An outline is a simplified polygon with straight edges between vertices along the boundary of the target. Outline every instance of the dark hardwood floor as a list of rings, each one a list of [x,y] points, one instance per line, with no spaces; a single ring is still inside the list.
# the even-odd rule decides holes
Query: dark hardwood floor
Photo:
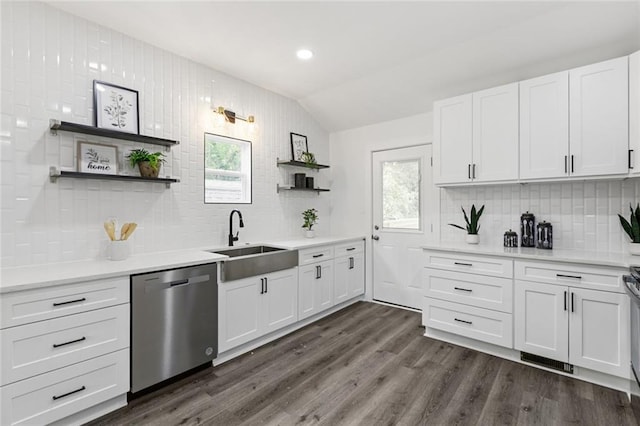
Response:
[[[640,425],[640,403],[636,397],[630,405],[626,394],[424,337],[419,314],[373,303],[358,303],[348,308],[223,365],[205,370],[131,402],[128,406],[95,421],[91,425],[261,425],[323,424],[328,425],[618,425]]]

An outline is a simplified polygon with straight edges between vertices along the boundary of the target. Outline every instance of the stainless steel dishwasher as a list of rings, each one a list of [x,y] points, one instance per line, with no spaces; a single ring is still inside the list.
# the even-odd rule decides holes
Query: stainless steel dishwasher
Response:
[[[217,355],[217,329],[218,315],[217,264],[203,265],[131,276],[131,393],[135,393],[194,368],[211,362]]]

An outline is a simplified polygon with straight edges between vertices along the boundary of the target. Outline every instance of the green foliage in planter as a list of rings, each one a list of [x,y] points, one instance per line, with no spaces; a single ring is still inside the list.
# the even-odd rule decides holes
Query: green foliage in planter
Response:
[[[140,163],[145,162],[149,162],[149,166],[154,170],[158,170],[161,164],[165,162],[164,154],[160,152],[151,153],[143,148],[132,150],[126,157],[129,161],[131,166],[133,167]]]
[[[303,152],[301,156],[302,161],[305,162],[307,166],[313,166],[317,164],[316,161],[315,156],[313,153],[309,152]]]
[[[306,228],[311,231],[313,225],[317,223],[318,219],[317,210],[313,208],[306,210],[302,212],[302,216],[304,220],[304,225],[303,223],[302,228]]]
[[[622,215],[618,214],[619,219],[622,226],[624,230],[631,239],[632,243],[640,243],[640,203],[636,205],[635,212],[630,202],[630,221],[627,221]]]
[[[467,233],[473,235],[478,233],[480,228],[479,221],[484,209],[484,205],[478,210],[476,210],[475,205],[472,204],[470,220],[467,214],[463,207],[461,207],[464,217],[466,224],[466,228],[459,225],[450,223],[449,225],[467,231]]]

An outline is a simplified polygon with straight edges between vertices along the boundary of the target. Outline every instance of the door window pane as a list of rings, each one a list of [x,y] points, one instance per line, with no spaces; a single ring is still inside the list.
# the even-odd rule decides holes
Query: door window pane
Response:
[[[408,160],[406,161],[391,161],[382,163],[382,187],[383,219],[383,228],[404,229],[408,229],[417,230],[421,229],[420,218],[421,217],[420,210],[420,160]]]

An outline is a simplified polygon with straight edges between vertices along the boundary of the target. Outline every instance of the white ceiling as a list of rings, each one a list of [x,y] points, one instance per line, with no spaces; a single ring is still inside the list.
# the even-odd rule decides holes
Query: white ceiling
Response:
[[[297,1],[278,2],[214,1],[52,1],[54,6],[265,88],[297,100],[329,131],[352,128],[430,111],[434,100],[627,54],[640,48],[640,0],[589,2],[542,1],[536,2],[508,1],[489,2],[483,1],[416,1],[410,2],[388,1],[325,2]],[[300,62],[294,52],[301,47],[309,48],[316,54],[310,61]]]

